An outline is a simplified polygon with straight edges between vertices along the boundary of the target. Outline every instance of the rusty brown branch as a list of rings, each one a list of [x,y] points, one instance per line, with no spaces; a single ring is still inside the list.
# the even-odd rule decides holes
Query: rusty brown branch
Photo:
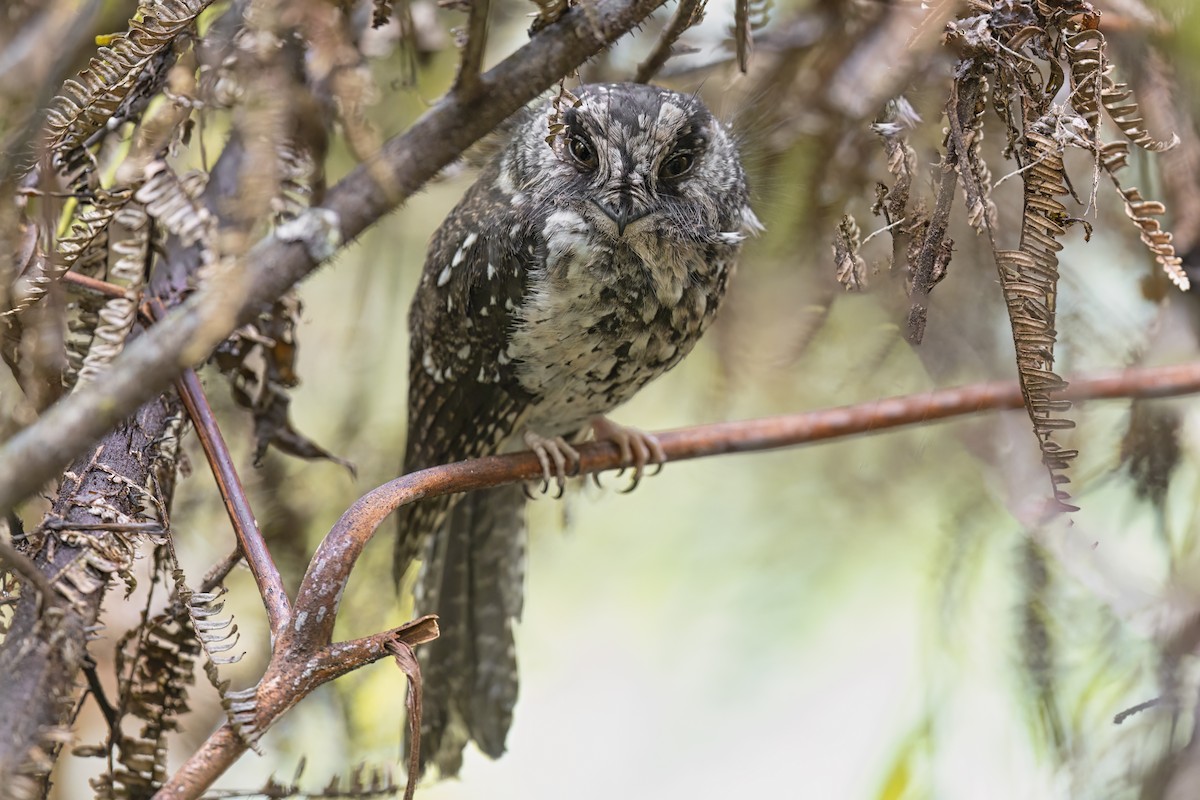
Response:
[[[437,636],[436,622],[428,616],[392,630],[350,642],[330,644],[340,598],[357,558],[382,521],[400,505],[440,494],[469,491],[541,477],[541,465],[532,453],[520,453],[449,464],[413,473],[384,484],[360,498],[331,529],[315,553],[298,592],[291,620],[277,640],[270,663],[257,689],[255,730],[262,732],[319,685],[388,654],[388,642],[399,641],[412,648]],[[777,417],[686,428],[657,434],[669,460],[677,461],[727,453],[759,451],[824,441],[968,415],[984,411],[1023,408],[1024,402],[1019,383],[1007,381],[985,383]],[[1072,400],[1132,397],[1165,397],[1200,392],[1200,362],[1174,366],[1123,370],[1076,379],[1066,393]],[[156,795],[160,799],[197,797],[250,746],[228,725],[222,725]],[[580,446],[581,474],[622,467],[619,449],[609,441]]]
[[[391,643],[400,643],[409,648],[431,641],[439,634],[434,617],[422,617],[396,628],[363,638],[326,646],[306,653],[277,646],[256,693],[256,730],[263,731],[317,687],[358,668],[393,654]],[[248,749],[249,745],[227,722],[216,730],[203,745],[154,796],[155,800],[180,800],[197,797]]]
[[[443,494],[477,490],[540,477],[543,471],[536,457],[528,452],[479,459],[431,468],[394,479],[361,497],[348,509],[319,546],[298,591],[293,619],[280,641],[301,652],[315,650],[331,641],[337,605],[354,563],[380,523],[400,505]],[[728,453],[761,451],[840,438],[993,410],[1024,408],[1024,401],[1018,382],[983,383],[867,402],[862,404],[762,419],[706,425],[656,434],[671,462]],[[1175,366],[1132,369],[1076,379],[1064,395],[1073,400],[1125,397],[1162,397],[1200,392],[1200,362]],[[618,449],[608,441],[580,446],[580,475],[623,467]]]
[[[68,271],[62,275],[61,280],[87,290],[110,297],[126,297],[128,294],[127,290],[114,284],[77,273]]]
[[[244,555],[263,600],[271,633],[275,637],[291,617],[290,603],[280,574],[259,528],[232,458],[200,382],[194,370],[187,369],[177,382],[179,392],[217,482],[219,491],[234,529],[240,550]]]

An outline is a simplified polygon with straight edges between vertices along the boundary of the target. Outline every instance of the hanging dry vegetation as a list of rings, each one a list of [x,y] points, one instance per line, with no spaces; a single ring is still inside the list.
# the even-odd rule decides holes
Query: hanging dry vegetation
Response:
[[[892,186],[880,185],[873,211],[882,216],[894,243],[892,267],[903,270],[911,306],[906,325],[908,339],[918,345],[925,337],[931,291],[947,275],[954,244],[947,234],[955,196],[960,185],[970,226],[987,240],[995,260],[1016,351],[1016,365],[1028,410],[1059,509],[1070,510],[1066,470],[1078,451],[1060,446],[1054,434],[1073,426],[1063,394],[1067,383],[1055,372],[1056,318],[1060,241],[1069,228],[1079,224],[1090,238],[1092,224],[1083,218],[1095,207],[1097,184],[1106,177],[1116,189],[1143,242],[1167,276],[1182,291],[1190,286],[1170,234],[1158,222],[1166,210],[1162,203],[1145,200],[1137,188],[1124,188],[1117,174],[1125,167],[1130,145],[1156,152],[1172,148],[1178,139],[1157,140],[1145,129],[1142,115],[1129,87],[1115,79],[1104,35],[1099,28],[1101,13],[1090,3],[1078,0],[992,3],[975,0],[945,26],[944,45],[957,54],[944,113],[947,124],[931,210],[912,194],[917,157],[905,139],[913,117],[893,111],[875,126],[884,143]],[[981,148],[989,106],[1000,120],[1007,176],[1023,182],[1023,205],[1015,250],[1001,246],[1015,232],[999,228],[992,192],[994,168],[985,161]],[[839,280],[851,290],[862,284],[856,235],[848,238],[844,222],[833,246]],[[1070,149],[1091,154],[1092,172],[1070,180],[1063,161]],[[1105,120],[1124,138],[1106,142]],[[1092,186],[1087,196],[1077,196],[1075,185]],[[1073,214],[1060,198],[1069,198],[1079,210]]]

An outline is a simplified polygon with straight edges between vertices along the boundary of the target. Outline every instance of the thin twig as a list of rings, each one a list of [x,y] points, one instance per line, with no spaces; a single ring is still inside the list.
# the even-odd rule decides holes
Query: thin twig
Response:
[[[257,523],[232,458],[200,382],[194,370],[187,369],[178,381],[178,389],[211,468],[221,496],[234,529],[240,550],[244,555],[263,600],[272,636],[276,636],[291,617],[290,603],[279,571],[271,555]]]
[[[62,275],[62,281],[109,297],[123,298],[129,295],[129,291],[124,288],[111,283],[74,272],[68,271]]]
[[[99,677],[96,664],[90,661],[82,668],[88,687],[108,727],[111,736],[115,738],[120,733],[116,730],[119,722],[117,712],[110,703]]]
[[[74,523],[65,519],[50,519],[42,522],[42,527],[48,530],[61,531],[69,530],[84,531],[105,531],[135,533],[158,534],[166,533],[160,522],[110,522],[88,522]]]
[[[197,591],[203,593],[212,591],[219,586],[242,559],[242,552],[240,547],[236,547],[220,561],[218,562],[206,572]]]
[[[1113,724],[1120,725],[1127,719],[1132,716],[1159,705],[1164,702],[1164,698],[1157,697],[1146,701],[1139,703],[1116,714],[1113,719]]]
[[[477,89],[487,41],[490,0],[469,0],[468,18],[459,69],[456,78],[453,91],[463,96],[471,96]]]
[[[215,479],[235,533],[240,550],[245,557],[264,603],[273,640],[291,616],[290,603],[279,572],[260,530],[229,450],[202,385],[193,369],[184,370],[177,382],[177,390],[195,430]],[[152,319],[159,320],[166,312],[162,302],[156,298],[145,306]]]
[[[637,69],[634,82],[645,83],[652,79],[665,64],[672,54],[673,46],[684,32],[703,17],[703,0],[680,0],[676,11],[660,35],[650,53]]]
[[[735,0],[735,19],[734,32],[736,60],[739,71],[743,74],[747,73],[750,51],[753,44],[749,18],[749,0]]]
[[[53,585],[49,578],[37,568],[36,564],[28,557],[19,551],[6,539],[0,537],[0,561],[7,564],[10,570],[31,584],[41,595],[43,604],[51,602],[56,597]]]

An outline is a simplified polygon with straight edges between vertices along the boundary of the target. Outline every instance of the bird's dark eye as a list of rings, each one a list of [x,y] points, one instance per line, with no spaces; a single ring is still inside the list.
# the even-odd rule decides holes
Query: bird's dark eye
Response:
[[[671,156],[660,166],[659,173],[660,178],[667,179],[674,179],[682,176],[691,170],[694,164],[694,156],[691,152],[685,151],[675,153]]]
[[[573,159],[582,167],[590,169],[595,168],[597,164],[596,154],[592,146],[586,139],[581,136],[572,136],[568,141],[568,150]]]

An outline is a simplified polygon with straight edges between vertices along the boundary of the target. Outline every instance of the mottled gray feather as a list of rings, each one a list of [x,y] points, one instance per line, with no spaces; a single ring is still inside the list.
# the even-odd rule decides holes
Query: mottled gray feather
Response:
[[[736,148],[726,130],[695,97],[643,85],[586,85],[576,92],[581,103],[555,111],[552,103],[523,113],[511,123],[512,137],[435,233],[410,314],[411,352],[406,471],[523,448],[523,434],[572,437],[683,358],[713,319],[745,236],[757,230]],[[521,612],[524,557],[523,495],[517,486],[469,495],[432,499],[402,510],[394,567],[398,580],[418,555],[423,563],[416,587],[417,611],[440,614],[442,637],[419,651],[425,682],[422,756],[444,775],[457,774],[465,745],[472,740],[492,758],[502,754],[518,691],[512,627]]]

